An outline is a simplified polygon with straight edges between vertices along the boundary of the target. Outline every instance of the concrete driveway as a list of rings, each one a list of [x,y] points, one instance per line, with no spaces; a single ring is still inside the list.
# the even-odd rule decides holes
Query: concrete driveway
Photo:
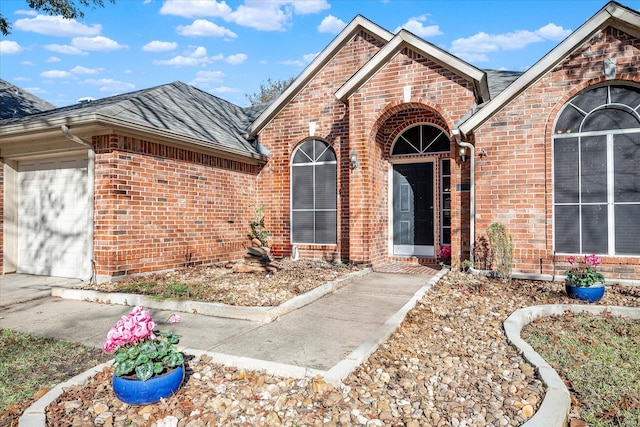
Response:
[[[51,287],[72,287],[83,282],[78,279],[65,278],[48,276],[42,276],[19,274],[6,274],[0,276],[0,307],[5,307],[32,300],[51,296]]]

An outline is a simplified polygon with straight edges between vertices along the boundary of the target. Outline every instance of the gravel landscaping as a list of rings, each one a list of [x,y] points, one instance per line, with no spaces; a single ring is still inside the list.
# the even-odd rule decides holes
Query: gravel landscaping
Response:
[[[111,372],[107,368],[85,385],[70,388],[50,405],[47,415],[48,425],[165,426],[187,426],[191,427],[222,425],[255,426],[383,426],[519,426],[535,413],[544,396],[544,388],[532,367],[522,359],[505,339],[501,323],[516,309],[530,305],[577,302],[566,297],[562,283],[539,282],[518,280],[508,283],[451,271],[441,279],[410,312],[398,330],[364,364],[345,380],[342,387],[334,388],[320,378],[295,380],[218,366],[205,357],[188,359],[188,379],[177,394],[157,404],[134,408],[117,400],[110,389]],[[599,305],[640,306],[640,288],[611,285]]]
[[[168,298],[225,304],[236,306],[270,307],[279,305],[299,295],[303,294],[337,278],[362,269],[358,266],[317,260],[298,260],[282,259],[268,263],[271,270],[261,273],[234,272],[234,267],[245,264],[241,263],[229,263],[225,265],[204,266],[146,275],[132,276],[125,279],[109,282],[81,285],[81,289],[109,292],[117,292],[150,295],[160,298]]]

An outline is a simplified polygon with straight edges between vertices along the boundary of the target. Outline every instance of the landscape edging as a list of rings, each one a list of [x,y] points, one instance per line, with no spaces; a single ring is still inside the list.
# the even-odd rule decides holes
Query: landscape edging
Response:
[[[522,328],[540,317],[548,317],[554,315],[561,315],[568,310],[574,313],[587,312],[593,314],[600,314],[608,310],[614,316],[622,316],[640,320],[640,308],[612,306],[576,305],[568,304],[551,304],[527,307],[517,310],[508,317],[503,323],[504,328],[507,339],[530,364],[534,366],[547,388],[544,398],[541,405],[532,418],[522,425],[522,427],[566,427],[570,408],[570,393],[557,372],[521,337]]]
[[[304,306],[316,300],[341,288],[349,280],[363,276],[371,272],[370,267],[347,274],[287,301],[278,306],[266,307],[254,307],[234,306],[218,303],[211,303],[186,300],[164,299],[160,300],[151,296],[136,294],[103,292],[99,291],[57,287],[51,288],[51,296],[66,299],[129,306],[141,306],[154,309],[188,313],[195,313],[203,315],[269,323],[281,316]]]

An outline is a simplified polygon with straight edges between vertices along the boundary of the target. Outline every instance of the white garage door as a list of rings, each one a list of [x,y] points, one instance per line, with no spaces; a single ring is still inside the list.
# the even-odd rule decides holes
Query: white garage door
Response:
[[[88,175],[87,158],[74,157],[20,162],[18,180],[18,273],[79,278],[86,279],[91,274],[90,249],[90,229],[91,225],[90,208],[91,192],[88,187]]]

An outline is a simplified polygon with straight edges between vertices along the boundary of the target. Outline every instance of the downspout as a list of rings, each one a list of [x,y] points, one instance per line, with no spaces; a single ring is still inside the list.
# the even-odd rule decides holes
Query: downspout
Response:
[[[96,279],[95,272],[94,249],[94,205],[93,201],[94,183],[94,176],[95,154],[94,148],[92,144],[83,140],[77,136],[72,134],[71,133],[66,125],[61,125],[61,130],[64,136],[70,140],[88,148],[88,186],[92,197],[92,201],[89,206],[89,216],[91,220],[89,233],[91,268],[91,272],[89,278],[82,280],[93,283]]]
[[[470,243],[470,258],[473,263],[474,261],[475,231],[475,148],[472,144],[461,140],[461,134],[459,128],[453,128],[452,133],[459,147],[463,147],[469,149],[470,167]]]

